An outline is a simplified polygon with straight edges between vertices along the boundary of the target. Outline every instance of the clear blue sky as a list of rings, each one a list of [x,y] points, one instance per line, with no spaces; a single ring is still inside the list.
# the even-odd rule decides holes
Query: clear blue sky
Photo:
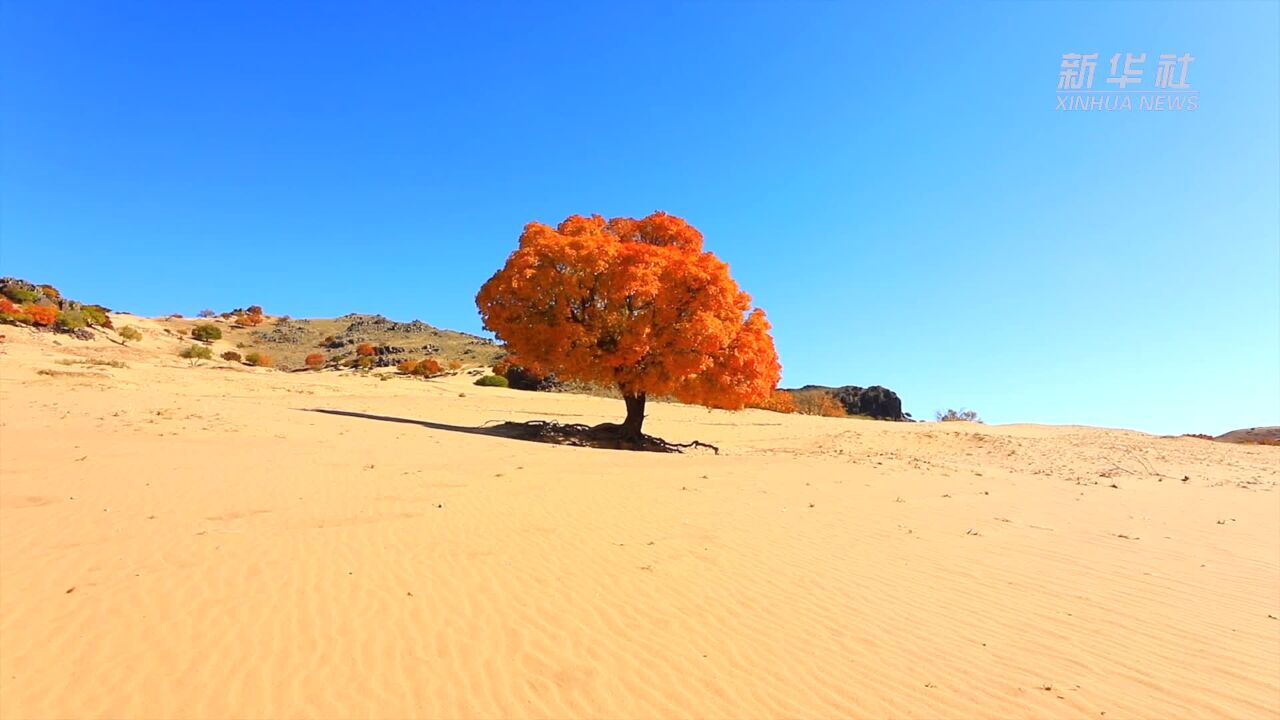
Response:
[[[897,390],[918,418],[944,407],[971,407],[993,422],[1083,423],[1164,432],[1212,432],[1280,421],[1280,8],[1275,2],[893,4],[722,2],[672,3],[458,3],[447,11],[416,3],[84,2],[9,0],[0,5],[0,272],[55,284],[70,296],[148,315],[257,304],[302,318],[363,311],[478,332],[473,294],[513,249],[523,223],[581,213],[639,216],[660,208],[693,221],[773,321],[786,384],[881,384]],[[1113,52],[1147,53],[1146,83],[1163,52],[1194,54],[1187,81],[1202,93],[1197,112],[1070,113],[1054,111],[1061,54],[1098,51],[1097,88]]]

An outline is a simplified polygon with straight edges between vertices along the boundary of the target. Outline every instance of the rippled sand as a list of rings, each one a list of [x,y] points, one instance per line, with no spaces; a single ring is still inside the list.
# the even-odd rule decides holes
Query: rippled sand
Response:
[[[1280,450],[1080,427],[901,424],[651,405],[647,430],[673,440],[718,443],[723,454],[658,455],[541,445],[465,432],[487,421],[544,418],[576,423],[619,419],[620,400],[472,387],[467,378],[424,381],[184,366],[159,322],[128,320],[149,334],[137,348],[54,339],[6,327],[0,357],[0,716],[6,718],[124,717],[379,718],[432,717],[896,717],[1260,718],[1280,716]],[[56,363],[76,358],[122,359],[128,368]]]

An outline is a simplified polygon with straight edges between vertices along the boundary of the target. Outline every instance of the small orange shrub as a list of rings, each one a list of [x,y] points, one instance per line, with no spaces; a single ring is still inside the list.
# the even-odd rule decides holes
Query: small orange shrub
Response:
[[[791,393],[779,390],[774,390],[766,400],[751,407],[782,413],[793,413],[797,412],[797,405],[795,399]]]
[[[23,306],[23,313],[31,318],[31,322],[36,325],[44,327],[51,326],[55,321],[59,312],[55,307],[47,305],[42,305],[28,304]]]
[[[430,358],[426,358],[417,363],[413,371],[413,375],[428,377],[441,374],[444,371],[441,365],[437,360]]]
[[[309,369],[317,370],[323,367],[326,361],[326,357],[321,353],[313,353],[306,356],[304,362]]]
[[[243,327],[255,327],[261,324],[264,319],[262,315],[258,314],[243,314],[237,316],[235,320],[235,325]]]
[[[363,357],[371,357],[376,354],[376,349],[371,343],[360,343],[356,349],[357,355]]]
[[[406,360],[399,363],[396,367],[397,371],[403,374],[411,374],[417,365],[417,361],[413,360]]]
[[[253,352],[244,357],[244,362],[252,366],[265,367],[271,367],[273,364],[273,360],[267,353]]]
[[[448,364],[448,368],[452,371],[456,371],[462,369],[463,365],[459,360],[451,360]]]

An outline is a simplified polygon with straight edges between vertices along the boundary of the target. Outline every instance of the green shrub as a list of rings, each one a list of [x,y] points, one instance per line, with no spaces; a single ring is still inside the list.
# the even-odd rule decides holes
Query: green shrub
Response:
[[[197,325],[192,329],[191,333],[192,337],[203,342],[211,342],[222,338],[222,330],[215,325],[206,323]]]
[[[123,342],[134,341],[138,341],[142,339],[142,334],[135,328],[131,326],[125,326],[119,330],[119,334]]]
[[[4,288],[4,295],[16,303],[34,303],[43,296],[40,292],[22,289],[9,285]]]
[[[938,411],[936,414],[937,421],[942,422],[963,421],[979,423],[983,422],[975,411],[964,409],[959,410],[949,409],[945,411]]]
[[[82,311],[73,310],[58,312],[54,323],[57,328],[64,330],[72,330],[86,327],[88,323]]]
[[[244,356],[244,362],[252,366],[269,367],[273,366],[273,361],[271,357],[264,353],[256,352],[252,352]]]
[[[202,360],[208,360],[212,358],[212,350],[206,346],[194,344],[180,351],[179,356],[189,360],[191,365],[195,366]]]
[[[111,328],[111,322],[104,307],[96,305],[86,305],[81,308],[81,312],[88,325],[109,328]]]
[[[479,386],[494,387],[509,387],[509,382],[506,377],[498,375],[489,375],[478,378],[474,384]]]
[[[234,362],[239,362],[243,359],[240,353],[233,351],[227,351],[222,353],[220,357],[224,360]]]

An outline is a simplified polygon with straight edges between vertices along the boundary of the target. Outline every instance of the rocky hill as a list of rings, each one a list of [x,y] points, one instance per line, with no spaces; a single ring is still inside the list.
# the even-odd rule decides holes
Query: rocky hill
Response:
[[[419,320],[397,322],[380,315],[350,314],[331,319],[269,319],[259,327],[243,328],[230,321],[224,325],[225,337],[247,351],[267,352],[275,359],[277,367],[284,369],[303,367],[303,358],[312,353],[322,353],[332,362],[343,363],[356,357],[358,346],[366,343],[373,346],[372,367],[394,366],[405,360],[433,357],[443,361],[457,361],[467,365],[492,365],[505,353],[489,339],[465,333],[437,328]]]

